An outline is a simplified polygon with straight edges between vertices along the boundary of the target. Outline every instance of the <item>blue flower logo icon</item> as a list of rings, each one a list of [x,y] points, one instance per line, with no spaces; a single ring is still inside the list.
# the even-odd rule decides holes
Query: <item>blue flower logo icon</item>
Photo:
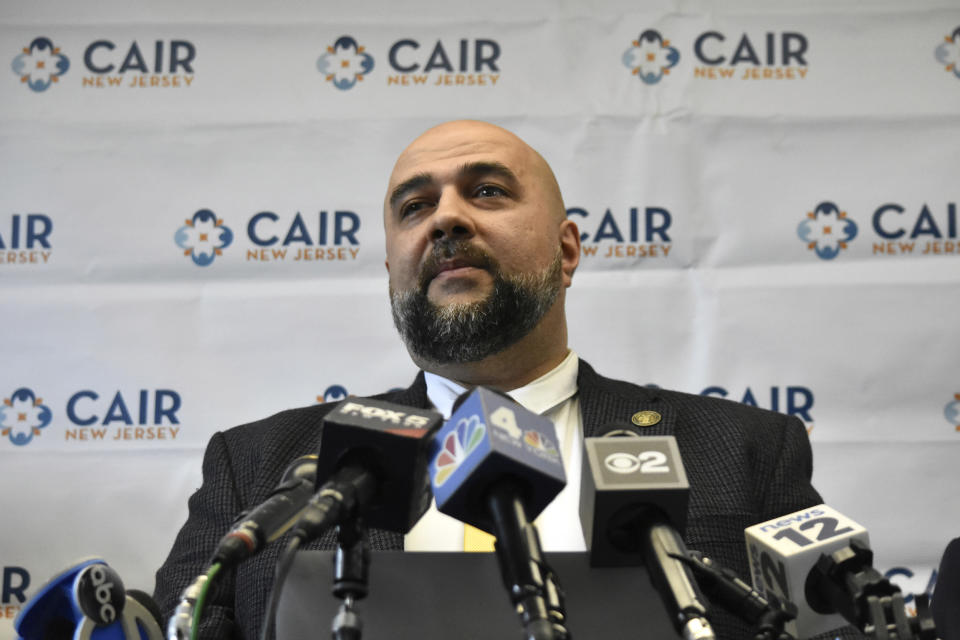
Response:
[[[657,84],[678,62],[680,57],[679,52],[675,47],[670,46],[670,40],[664,40],[659,32],[654,30],[645,30],[638,38],[632,42],[633,46],[625,51],[622,58],[624,64],[635,75],[646,84]]]
[[[811,212],[807,213],[807,219],[800,223],[797,233],[800,239],[807,243],[807,248],[814,251],[818,257],[824,260],[830,260],[836,257],[856,237],[858,230],[857,224],[848,218],[846,212],[842,211],[832,202],[822,202]]]
[[[184,251],[184,255],[190,257],[197,266],[209,266],[214,260],[216,256],[222,255],[222,250],[229,246],[233,239],[233,232],[223,224],[223,220],[217,218],[213,212],[207,209],[203,209],[196,212],[192,218],[185,221],[185,225],[179,228],[175,235],[175,242]]]
[[[50,39],[43,37],[38,37],[32,41],[28,47],[24,47],[21,53],[12,60],[12,69],[30,89],[36,92],[44,91],[59,80],[59,76],[63,75],[69,68],[70,64],[68,58],[60,53],[60,49],[54,45]]]
[[[938,45],[935,51],[935,57],[937,61],[944,65],[947,72],[952,72],[956,77],[960,78],[960,26],[950,35],[945,36],[945,42]]]
[[[944,414],[947,421],[954,425],[957,432],[960,432],[960,393],[954,394],[954,400],[946,405],[944,408]]]
[[[321,396],[317,396],[317,401],[322,403],[327,402],[336,402],[346,398],[350,395],[344,386],[337,384],[333,384],[328,387]]]
[[[27,445],[35,436],[39,436],[42,429],[49,425],[52,419],[52,414],[49,408],[43,404],[42,399],[36,397],[33,391],[27,388],[19,388],[11,394],[10,398],[5,398],[0,406],[0,436],[8,437],[13,444],[19,446]]]
[[[374,60],[372,56],[365,52],[365,47],[361,46],[350,36],[341,36],[333,45],[327,47],[327,51],[318,58],[317,65],[320,72],[324,74],[326,81],[331,82],[338,90],[349,90],[368,73],[374,68]]]

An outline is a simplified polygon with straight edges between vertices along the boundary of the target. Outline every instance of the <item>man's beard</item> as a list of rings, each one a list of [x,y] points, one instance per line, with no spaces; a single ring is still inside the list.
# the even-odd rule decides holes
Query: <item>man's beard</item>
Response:
[[[497,262],[489,255],[462,241],[437,242],[432,253],[426,260],[415,288],[407,291],[389,290],[394,323],[413,357],[439,364],[476,362],[502,351],[528,335],[551,307],[562,289],[561,255],[559,249],[552,263],[541,272],[507,276],[503,275]],[[456,303],[440,306],[428,300],[427,291],[440,261],[461,258],[470,260],[471,264],[489,270],[493,279],[493,290],[484,300],[467,303]]]

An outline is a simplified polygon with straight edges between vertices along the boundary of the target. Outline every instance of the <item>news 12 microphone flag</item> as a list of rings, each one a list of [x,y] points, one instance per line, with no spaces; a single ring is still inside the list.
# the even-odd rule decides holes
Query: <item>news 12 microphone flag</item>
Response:
[[[0,289],[4,336],[0,374],[0,481],[4,519],[0,557],[0,638],[11,638],[13,617],[45,580],[84,556],[100,554],[135,588],[148,589],[186,514],[186,499],[199,484],[201,451],[213,432],[292,407],[406,386],[416,373],[389,320],[381,202],[393,160],[411,139],[440,120],[487,119],[515,131],[543,154],[556,171],[570,217],[581,229],[582,259],[568,301],[571,346],[605,375],[743,402],[794,415],[807,425],[815,455],[814,482],[828,503],[869,527],[878,568],[909,593],[931,590],[940,553],[960,529],[957,455],[960,450],[960,191],[956,177],[960,132],[960,10],[954,0],[766,4],[739,0],[691,3],[606,1],[591,4],[426,2],[269,6],[255,2],[167,3],[160,7],[53,0],[0,5],[0,53],[8,63],[0,78]]]

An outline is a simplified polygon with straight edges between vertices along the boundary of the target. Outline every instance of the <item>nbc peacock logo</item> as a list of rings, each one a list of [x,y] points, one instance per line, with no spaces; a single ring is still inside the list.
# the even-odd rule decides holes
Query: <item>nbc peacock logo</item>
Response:
[[[435,486],[440,487],[483,441],[486,433],[486,427],[480,420],[480,415],[474,415],[467,418],[461,418],[455,429],[448,433],[444,441],[440,452],[434,462],[435,471],[434,480]]]
[[[524,433],[524,442],[538,452],[541,452],[550,456],[555,456],[559,455],[558,451],[555,445],[551,442],[549,438],[537,431],[529,430]]]

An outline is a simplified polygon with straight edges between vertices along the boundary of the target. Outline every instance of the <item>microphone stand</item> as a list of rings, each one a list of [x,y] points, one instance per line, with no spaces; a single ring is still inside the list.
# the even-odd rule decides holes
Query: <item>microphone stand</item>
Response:
[[[873,552],[860,540],[852,539],[849,545],[829,555],[822,555],[808,576],[805,587],[806,600],[816,612],[826,614],[837,612],[865,633],[878,640],[937,640],[937,632],[925,597],[917,597],[917,616],[908,617],[905,611],[903,596],[899,589],[872,567]]]
[[[678,533],[668,524],[656,518],[643,525],[645,561],[652,584],[659,593],[668,611],[676,614],[675,627],[684,640],[716,640],[716,636],[707,617],[707,605],[695,579],[687,566],[683,563],[675,564],[675,559],[679,556],[685,555],[686,548]]]
[[[523,627],[525,640],[571,640],[571,636],[566,628],[566,616],[563,599],[564,594],[553,571],[544,561],[540,541],[535,527],[528,521],[524,505],[508,482],[504,481],[493,487],[488,495],[487,505],[490,511],[497,536],[495,547],[503,580]]]
[[[361,640],[362,630],[362,621],[356,608],[356,602],[366,597],[368,590],[368,577],[370,561],[370,552],[365,529],[360,523],[358,518],[349,518],[346,522],[338,526],[332,592],[342,603],[332,623],[332,640]]]

